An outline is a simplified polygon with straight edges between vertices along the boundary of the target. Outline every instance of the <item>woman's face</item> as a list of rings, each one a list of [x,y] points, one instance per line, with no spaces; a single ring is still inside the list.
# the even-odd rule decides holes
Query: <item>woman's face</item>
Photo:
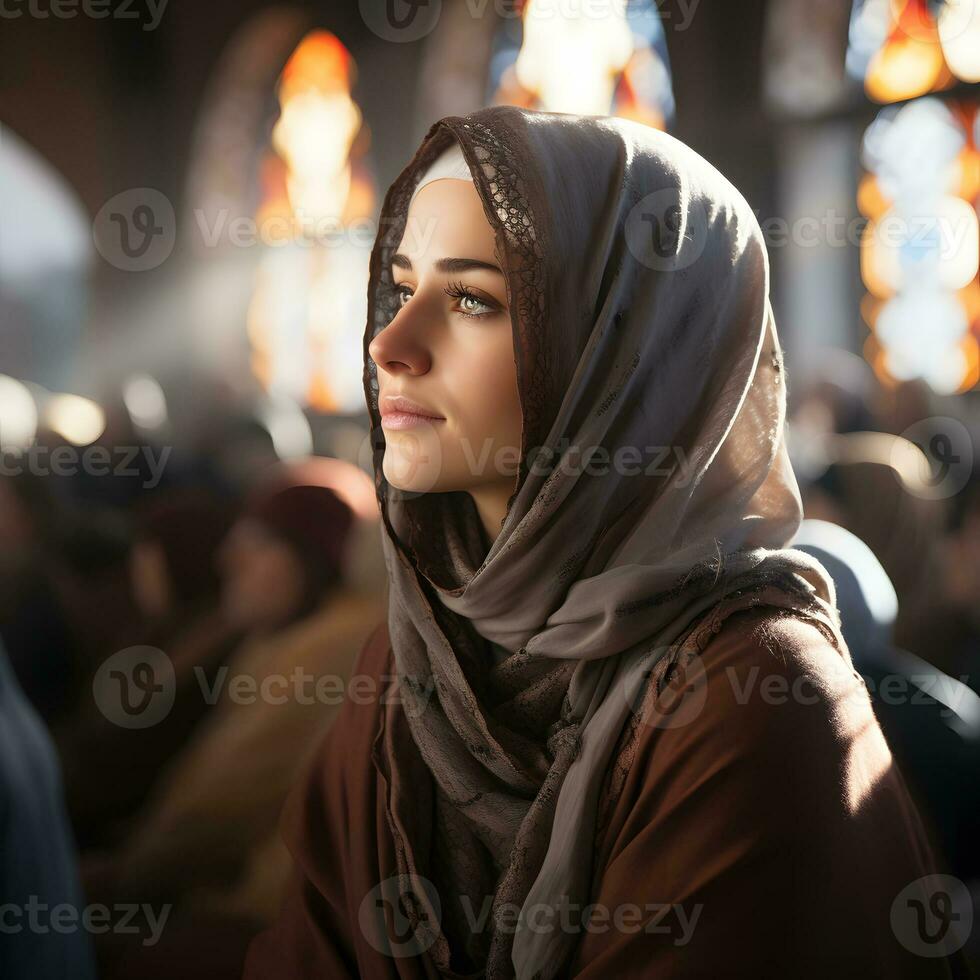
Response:
[[[504,279],[495,250],[495,239],[473,182],[444,178],[426,184],[411,203],[402,240],[392,261],[392,273],[401,306],[392,321],[372,340],[368,352],[377,365],[380,405],[386,445],[383,469],[388,483],[403,490],[420,492],[469,491],[492,538],[496,535],[518,472],[522,424],[511,324]],[[386,400],[401,395],[437,418],[399,417]]]

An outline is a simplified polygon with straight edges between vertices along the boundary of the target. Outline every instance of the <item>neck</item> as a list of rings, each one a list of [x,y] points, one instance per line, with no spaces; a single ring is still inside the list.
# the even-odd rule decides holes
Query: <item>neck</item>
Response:
[[[467,490],[474,501],[483,528],[490,547],[500,533],[501,525],[507,513],[507,503],[514,490],[514,483],[512,479],[484,485]]]

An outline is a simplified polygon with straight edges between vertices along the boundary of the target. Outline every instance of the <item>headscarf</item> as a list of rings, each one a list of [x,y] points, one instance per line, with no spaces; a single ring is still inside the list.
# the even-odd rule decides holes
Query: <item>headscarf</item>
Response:
[[[800,495],[784,448],[784,367],[768,298],[769,266],[761,231],[746,201],[719,172],[678,139],[633,121],[497,106],[436,122],[386,195],[371,260],[364,374],[390,593],[388,624],[401,697],[387,703],[380,764],[388,770],[386,817],[395,842],[403,902],[418,930],[431,929],[429,955],[443,976],[550,977],[559,972],[576,937],[565,930],[529,929],[524,913],[534,905],[590,901],[597,795],[613,748],[630,712],[630,695],[669,647],[726,596],[774,585],[784,607],[837,624],[832,583],[815,559],[786,547],[801,521]],[[492,226],[507,287],[523,421],[520,469],[502,526],[487,554],[474,501],[466,492],[416,494],[391,487],[384,478],[377,371],[367,347],[399,309],[390,261],[405,228],[408,200],[423,173],[454,139],[459,143]],[[486,930],[467,927],[461,902],[469,900],[476,915],[489,895],[493,903]],[[606,462],[584,472],[577,454],[594,446],[609,453]],[[431,788],[408,776],[419,756],[432,777]],[[512,902],[523,910],[516,932],[508,916]],[[420,881],[436,884],[438,903]]]
[[[441,179],[457,179],[466,180],[473,183],[473,176],[458,144],[455,140],[436,160],[431,163],[416,185],[409,200],[409,209],[422,188],[431,182]]]

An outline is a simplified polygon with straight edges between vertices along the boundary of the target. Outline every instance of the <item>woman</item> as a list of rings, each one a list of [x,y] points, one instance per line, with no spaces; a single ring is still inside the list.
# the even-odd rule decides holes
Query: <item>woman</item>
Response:
[[[499,107],[437,121],[386,196],[371,263],[365,378],[390,590],[388,613],[354,667],[381,692],[374,699],[350,699],[284,811],[282,829],[297,863],[291,893],[276,925],[251,944],[247,977],[631,977],[826,975],[949,976],[946,961],[912,954],[890,922],[892,900],[932,870],[928,844],[842,640],[830,581],[817,561],[785,547],[800,522],[800,498],[783,446],[784,383],[768,292],[768,261],[758,224],[736,189],[679,141],[632,121]],[[752,685],[752,676],[790,685],[809,675],[816,697],[774,699]]]

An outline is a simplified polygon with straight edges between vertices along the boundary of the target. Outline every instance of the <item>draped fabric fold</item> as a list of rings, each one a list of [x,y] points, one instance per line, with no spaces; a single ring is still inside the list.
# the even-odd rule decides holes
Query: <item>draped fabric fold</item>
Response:
[[[548,977],[558,974],[576,938],[564,931],[535,929],[528,912],[569,900],[588,903],[597,796],[609,756],[650,667],[725,597],[755,589],[779,592],[779,605],[820,621],[840,640],[832,583],[817,561],[787,547],[801,520],[799,493],[784,446],[785,380],[769,293],[769,262],[759,225],[741,194],[712,166],[682,142],[634,121],[497,107],[435,122],[385,198],[371,265],[364,382],[372,425],[374,464],[390,590],[388,622],[401,696],[387,705],[383,753],[390,786],[388,813],[407,901],[419,930],[431,929],[429,955],[443,976]],[[410,196],[427,168],[455,139],[463,151],[495,236],[507,285],[523,419],[521,461],[504,521],[489,551],[468,493],[407,493],[385,482],[376,370],[367,346],[397,313],[390,258],[402,240]],[[431,774],[431,795],[411,774]]]

